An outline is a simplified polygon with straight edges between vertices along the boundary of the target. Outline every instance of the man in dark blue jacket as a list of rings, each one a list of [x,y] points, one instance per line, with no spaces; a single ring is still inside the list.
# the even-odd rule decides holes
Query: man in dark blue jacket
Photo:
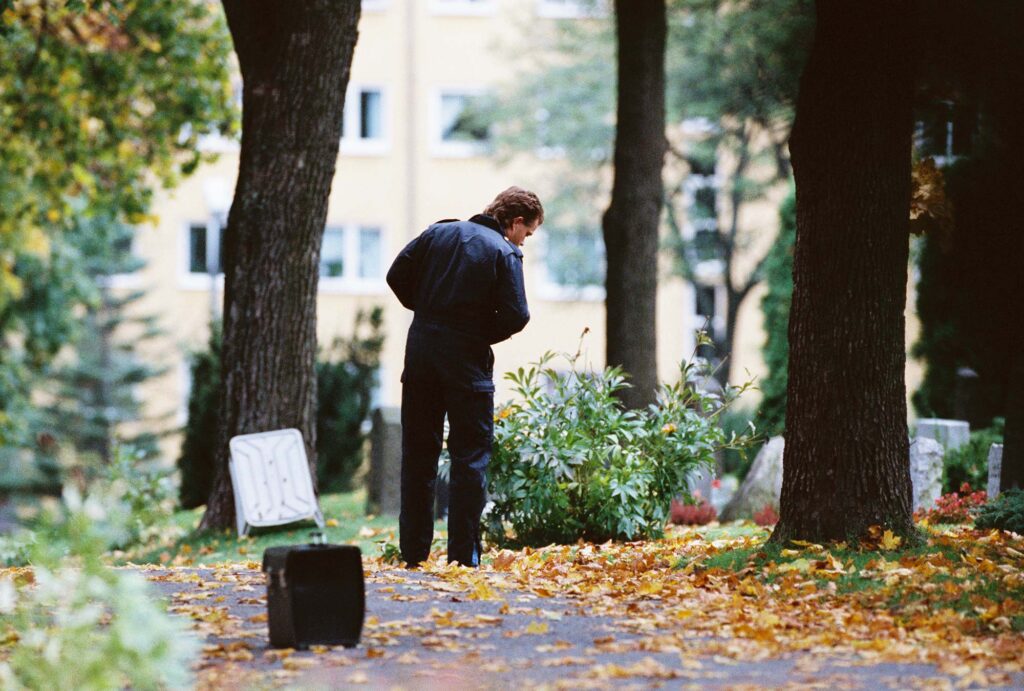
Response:
[[[403,375],[400,546],[403,559],[412,566],[428,559],[433,533],[433,499],[445,414],[449,421],[448,448],[451,458],[448,530],[448,562],[478,567],[480,554],[479,522],[485,501],[486,471],[493,444],[493,351],[489,347],[522,330],[529,320],[524,284],[521,246],[543,221],[543,207],[535,194],[514,186],[500,193],[484,211],[467,221],[447,220],[433,224],[401,251],[388,272],[387,282],[403,305],[415,314],[408,334]]]

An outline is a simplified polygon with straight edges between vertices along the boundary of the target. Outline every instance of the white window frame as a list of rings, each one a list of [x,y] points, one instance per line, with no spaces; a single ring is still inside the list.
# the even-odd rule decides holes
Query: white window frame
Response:
[[[607,6],[603,0],[594,0],[590,3],[585,0],[569,0],[565,2],[559,2],[555,0],[536,0],[536,13],[538,17],[548,19],[569,19],[601,17],[607,15]]]
[[[606,288],[602,285],[574,286],[561,284],[553,278],[548,268],[547,258],[550,248],[549,233],[538,236],[536,245],[540,252],[540,270],[538,274],[540,279],[537,293],[540,299],[555,302],[597,302],[604,301],[606,296]]]
[[[215,241],[211,243],[211,231],[220,226],[215,218],[210,217],[205,220],[192,220],[184,223],[179,234],[179,283],[182,288],[189,290],[208,290],[211,286],[210,276],[209,272],[192,272],[190,266],[191,250],[190,245],[191,229],[196,226],[205,226],[207,239],[206,256],[208,264],[213,260],[219,259],[219,249],[225,227],[221,225]],[[218,271],[214,278],[217,290],[222,290],[224,281],[223,266],[219,266]]]
[[[430,10],[432,14],[451,16],[486,16],[493,15],[497,9],[497,0],[430,0]]]
[[[327,223],[328,229],[339,229],[343,232],[342,275],[335,277],[319,276],[318,292],[324,294],[355,294],[359,295],[383,293],[387,291],[385,258],[389,255],[388,236],[383,223]],[[358,276],[359,254],[359,232],[364,229],[375,229],[379,232],[380,242],[380,258],[379,277],[363,278]]]
[[[391,0],[362,0],[361,7],[361,12],[382,12],[387,10],[391,3]]]
[[[346,106],[344,114],[344,134],[340,143],[340,153],[344,155],[369,156],[377,156],[389,153],[391,146],[391,132],[390,95],[385,85],[373,83],[350,83],[346,95]],[[381,137],[365,140],[359,136],[361,120],[361,96],[363,92],[371,90],[380,93],[381,127]]]
[[[467,158],[483,156],[488,149],[488,142],[456,141],[444,141],[442,131],[442,104],[444,96],[462,96],[470,98],[479,97],[488,92],[482,87],[450,86],[441,86],[433,89],[429,101],[428,123],[430,130],[428,139],[430,152],[434,157],[445,158]]]

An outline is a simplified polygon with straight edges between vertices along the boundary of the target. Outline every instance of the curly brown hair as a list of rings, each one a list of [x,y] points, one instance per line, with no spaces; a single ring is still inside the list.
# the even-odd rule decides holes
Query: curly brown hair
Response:
[[[491,203],[482,212],[497,219],[503,228],[509,226],[516,217],[521,217],[529,224],[536,221],[543,223],[544,211],[541,202],[535,193],[516,186],[512,186],[499,193]]]

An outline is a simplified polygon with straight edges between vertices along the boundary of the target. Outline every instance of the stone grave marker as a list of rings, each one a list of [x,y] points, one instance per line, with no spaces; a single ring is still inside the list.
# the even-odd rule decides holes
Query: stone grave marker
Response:
[[[767,505],[778,511],[783,477],[784,438],[780,436],[771,438],[756,456],[747,475],[731,499],[721,512],[721,520],[728,521],[752,517],[754,513],[760,511]]]
[[[372,417],[370,460],[369,470],[367,476],[367,513],[396,515],[400,512],[401,456],[401,443],[402,435],[400,407],[381,407],[374,411]]]
[[[943,458],[944,454],[943,446],[933,438],[919,436],[910,443],[909,458],[913,497],[913,510],[928,510],[934,507],[937,499],[942,495]]]
[[[956,449],[965,444],[969,441],[970,427],[968,421],[936,418],[922,418],[917,421],[917,437],[934,439],[940,443],[946,452]]]
[[[1000,492],[1001,472],[1003,444],[992,444],[989,451],[988,458],[988,473],[987,496],[990,500],[996,497]]]

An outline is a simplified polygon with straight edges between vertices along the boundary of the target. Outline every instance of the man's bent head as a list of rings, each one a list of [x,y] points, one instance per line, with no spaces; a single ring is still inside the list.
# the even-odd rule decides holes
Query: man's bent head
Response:
[[[513,186],[499,193],[491,203],[485,209],[483,213],[494,217],[499,223],[504,231],[507,238],[520,247],[544,220],[544,211],[540,201],[536,194],[519,187]]]

